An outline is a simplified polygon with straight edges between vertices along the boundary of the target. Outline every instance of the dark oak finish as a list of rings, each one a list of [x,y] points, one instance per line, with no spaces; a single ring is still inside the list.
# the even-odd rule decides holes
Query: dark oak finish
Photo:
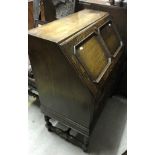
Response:
[[[69,127],[84,135],[86,139],[89,138],[98,116],[102,110],[103,104],[106,98],[111,95],[119,72],[119,67],[121,63],[123,44],[118,32],[108,13],[100,11],[90,10],[87,9],[71,15],[36,28],[29,31],[29,56],[39,92],[39,96],[41,103],[41,109],[44,114],[50,118],[54,118]]]

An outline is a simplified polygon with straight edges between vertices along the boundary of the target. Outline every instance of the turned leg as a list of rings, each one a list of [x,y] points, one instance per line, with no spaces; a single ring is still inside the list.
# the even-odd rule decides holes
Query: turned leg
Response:
[[[50,117],[46,116],[44,116],[44,117],[46,124],[45,125],[48,130],[49,131],[53,131],[51,130],[52,128],[52,123],[48,120],[50,120]]]
[[[66,132],[66,134],[70,135],[71,128],[69,128]]]
[[[84,152],[88,152],[89,139],[89,137],[85,137],[84,135],[82,150],[83,149]]]

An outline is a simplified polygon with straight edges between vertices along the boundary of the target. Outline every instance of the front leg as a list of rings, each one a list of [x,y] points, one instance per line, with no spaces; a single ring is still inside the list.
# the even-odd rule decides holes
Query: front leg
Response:
[[[48,130],[49,131],[53,131],[51,130],[52,128],[52,123],[49,121],[50,119],[51,118],[45,115],[44,117],[46,124],[45,125]]]
[[[89,137],[86,137],[84,136],[82,148],[84,152],[88,152],[89,139]]]

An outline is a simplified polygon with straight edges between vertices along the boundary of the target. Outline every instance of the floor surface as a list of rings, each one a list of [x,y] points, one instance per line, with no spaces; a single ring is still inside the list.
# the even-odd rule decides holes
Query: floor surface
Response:
[[[126,115],[127,111],[127,107],[126,100],[117,97],[113,97],[107,101],[106,105],[97,123],[90,140],[90,145],[89,147],[90,153],[88,154],[93,155],[119,155],[123,153],[126,149],[127,146],[126,141],[126,123],[127,117]],[[29,98],[29,102],[28,115],[29,113],[28,122],[28,128],[29,138],[28,136],[29,144],[29,155],[85,155],[88,153],[84,153],[81,148],[75,146],[64,140],[55,134],[53,133],[48,132],[45,126],[45,123],[43,115],[40,110],[39,105],[36,103],[34,98],[30,97]]]

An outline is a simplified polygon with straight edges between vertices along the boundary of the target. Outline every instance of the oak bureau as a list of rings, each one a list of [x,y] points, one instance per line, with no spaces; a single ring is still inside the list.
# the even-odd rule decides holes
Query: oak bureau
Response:
[[[100,11],[86,9],[63,18],[33,29],[29,30],[28,39],[28,43],[29,55],[37,86],[41,103],[41,109],[45,116],[46,126],[49,131],[55,132],[67,140],[82,147],[84,151],[87,151],[89,139],[96,121],[103,107],[105,99],[111,95],[113,89],[119,72],[119,63],[121,60],[122,51],[123,47],[123,43],[117,30],[115,25],[111,19],[108,13]],[[66,126],[69,130],[64,131],[52,125],[50,119],[54,119]],[[83,138],[82,140],[70,134],[71,130],[73,130],[80,134]]]

